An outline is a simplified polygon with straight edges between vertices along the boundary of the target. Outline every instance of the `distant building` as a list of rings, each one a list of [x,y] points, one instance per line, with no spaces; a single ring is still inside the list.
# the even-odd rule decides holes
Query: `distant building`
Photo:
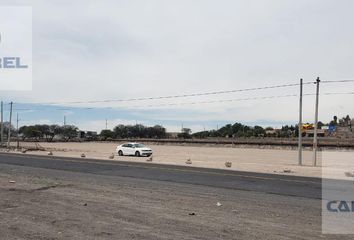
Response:
[[[177,139],[179,134],[181,133],[179,132],[167,132],[166,134],[167,138],[170,138]]]
[[[354,138],[354,133],[353,128],[352,126],[344,127],[337,126],[336,130],[334,135],[337,137],[342,138]]]
[[[80,131],[82,130],[78,131],[78,133],[77,138],[83,140],[96,140],[98,136],[97,132],[93,131]]]
[[[320,137],[324,137],[328,136],[328,131],[325,129],[317,129],[317,136]],[[308,129],[303,132],[305,132],[305,136],[308,137],[313,137],[314,135],[314,129]]]
[[[81,139],[85,138],[85,131],[80,131],[82,130],[78,131],[78,135],[77,138]]]
[[[281,129],[269,129],[265,131],[266,136],[274,136],[274,137],[279,135],[279,134],[281,131]]]

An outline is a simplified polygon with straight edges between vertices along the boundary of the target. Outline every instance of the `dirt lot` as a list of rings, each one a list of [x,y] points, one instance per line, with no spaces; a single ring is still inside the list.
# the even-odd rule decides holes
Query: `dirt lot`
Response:
[[[321,179],[245,173],[184,167],[176,167],[160,165],[123,163],[115,162],[33,156],[28,154],[2,154],[0,166],[0,239],[8,240],[19,239],[33,240],[48,239],[143,239],[151,240],[162,239],[247,239],[285,239],[352,239],[351,236],[339,236],[321,235]]]
[[[321,177],[322,174],[321,167],[312,167],[312,151],[303,151],[304,166],[301,167],[297,166],[297,156],[298,152],[295,150],[273,149],[242,148],[201,146],[182,146],[160,145],[150,145],[154,152],[153,159],[153,163],[180,165],[186,165],[186,160],[191,159],[192,163],[190,166],[210,168],[225,169],[266,173],[271,173],[315,177]],[[53,151],[54,156],[79,157],[83,152],[89,158],[108,160],[110,155],[114,153],[117,143],[87,142],[89,143],[39,143],[40,146]],[[342,173],[350,169],[354,170],[354,151],[328,151],[318,153],[318,166],[322,165],[322,157],[337,159],[343,164],[339,165],[323,166],[325,168],[330,168],[329,172],[334,174],[329,174],[330,177],[337,178],[342,178],[346,176]],[[147,158],[127,157],[120,157],[115,154],[115,160],[119,160],[145,162]],[[46,155],[46,151],[33,151],[27,153],[32,154]],[[21,143],[21,147],[33,147],[36,143]],[[231,168],[225,168],[225,162],[232,162]]]
[[[2,164],[0,170],[0,238],[6,240],[74,239],[78,240],[103,239],[212,239],[319,239],[333,239],[320,234],[320,200],[316,199],[270,194],[259,192],[236,190],[203,186],[125,177],[111,177],[100,175],[17,166]],[[217,202],[221,202],[222,206],[217,206]]]

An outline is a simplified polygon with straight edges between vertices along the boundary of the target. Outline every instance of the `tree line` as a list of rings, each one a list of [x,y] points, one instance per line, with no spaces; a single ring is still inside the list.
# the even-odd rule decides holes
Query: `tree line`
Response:
[[[61,126],[53,124],[53,125],[42,124],[42,125],[36,124],[38,125],[24,126],[20,127],[18,133],[22,140],[30,139],[35,140],[39,140],[44,139],[49,142],[53,140],[55,136],[59,137],[65,141],[68,141],[78,136],[78,129],[77,127],[73,125],[69,125]]]
[[[35,125],[26,125],[19,128],[18,133],[11,125],[12,136],[16,137],[17,134],[22,140],[32,140],[37,141],[44,140],[50,142],[57,138],[58,140],[69,141],[78,138],[79,134],[79,128],[73,125],[68,125],[62,126],[54,124],[53,125],[41,124],[37,124]],[[152,127],[148,127],[143,125],[117,125],[113,130],[102,130],[98,137],[89,138],[92,140],[111,140],[115,139],[136,138],[155,138],[155,139],[167,137],[166,129],[160,125],[156,125]],[[4,124],[4,135],[7,136],[9,124]]]
[[[280,137],[284,138],[293,137],[298,137],[299,133],[298,129],[298,125],[286,125],[276,130],[272,127],[268,127],[264,128],[260,126],[249,126],[238,123],[234,124],[228,124],[224,126],[217,130],[205,131],[198,132],[190,135],[182,131],[182,135],[186,136],[189,138],[205,138],[222,137],[227,138],[236,137]],[[319,121],[317,127],[320,128],[326,126],[347,127],[352,128],[352,120],[349,115],[344,116],[346,117],[339,118],[335,115],[330,122],[326,123]]]
[[[252,126],[244,125],[240,123],[233,124],[227,124],[219,129],[218,130],[204,131],[195,133],[191,135],[191,137],[198,138],[213,138],[217,137],[228,138],[251,137],[294,137],[298,135],[297,125],[291,126],[286,125],[282,127],[282,128],[275,132],[274,128],[270,127],[264,128],[260,126]]]
[[[328,124],[331,125],[345,127],[352,127],[352,120],[349,115],[346,116],[339,119],[338,118],[337,116],[334,116],[332,121]]]
[[[103,139],[101,140],[114,139],[136,138],[156,138],[154,139],[162,138],[166,138],[167,136],[166,130],[164,127],[160,125],[156,125],[152,127],[148,127],[140,124],[134,125],[123,125],[121,124],[114,127],[113,131],[111,130],[102,130],[99,136]]]
[[[192,134],[191,128],[184,128],[177,135],[178,138],[188,139],[189,138],[214,138],[218,137],[227,138],[250,137],[298,137],[298,125],[286,125],[281,128],[276,130],[271,127],[264,128],[260,126],[250,126],[239,123],[235,123],[233,124],[227,124],[219,129],[215,130],[197,132]],[[44,140],[50,142],[56,137],[60,140],[69,141],[78,137],[79,128],[73,125],[58,126],[60,125],[35,124],[35,125],[23,126],[19,128],[18,135],[23,140]],[[134,125],[124,125],[120,124],[113,128],[113,130],[102,130],[98,137],[92,140],[112,140],[117,139],[140,138],[160,139],[170,137],[163,126],[159,125],[148,127],[140,124]],[[329,126],[353,127],[351,125],[352,121],[349,115],[348,115],[339,119],[336,115],[330,122],[325,124],[319,121],[318,128],[326,125]],[[17,133],[13,126],[5,122],[4,125],[4,137],[7,137],[9,127],[11,126],[12,136],[16,137]]]

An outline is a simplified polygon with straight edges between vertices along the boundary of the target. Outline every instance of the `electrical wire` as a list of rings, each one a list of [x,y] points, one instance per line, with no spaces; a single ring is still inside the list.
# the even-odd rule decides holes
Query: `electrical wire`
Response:
[[[143,105],[139,105],[123,106],[126,108],[146,108],[157,107],[180,106],[188,105],[207,104],[217,103],[234,102],[241,101],[258,100],[271,99],[280,98],[297,97],[300,95],[296,94],[288,94],[286,95],[275,95],[271,96],[253,97],[246,98],[228,99],[219,100],[203,101],[186,102],[176,103],[154,104],[150,104],[142,106]],[[46,107],[51,110],[60,111],[68,111],[78,109],[87,110],[110,109],[117,109],[117,107],[99,107],[95,108],[91,107],[78,107],[54,108],[53,110],[52,106],[44,106],[44,108],[23,108],[13,109],[16,111],[37,111],[46,110],[45,107]],[[354,92],[334,92],[330,93],[323,93],[319,95],[354,95]],[[317,94],[312,93],[306,93],[308,94],[303,94],[303,96],[313,96]]]
[[[95,103],[99,103],[122,102],[141,101],[152,100],[171,99],[178,98],[195,97],[202,96],[206,96],[223,94],[252,91],[272,89],[289,87],[300,86],[300,82],[295,84],[289,84],[277,85],[261,87],[250,88],[240,89],[228,90],[208,92],[198,93],[185,94],[175,95],[164,96],[150,97],[135,98],[119,99],[94,100],[82,101],[78,101],[56,102],[32,102],[31,104],[53,105],[68,104],[76,104]],[[305,82],[304,85],[312,84],[314,82]]]
[[[354,80],[324,80],[326,81],[321,81],[321,83],[347,83],[354,82]]]
[[[30,104],[53,105],[76,104],[85,104],[102,103],[123,102],[140,101],[155,100],[170,99],[179,98],[194,97],[205,96],[225,94],[240,92],[256,91],[261,90],[273,89],[298,86],[301,84],[299,82],[294,84],[286,84],[269,86],[261,87],[250,88],[240,89],[228,90],[208,92],[198,93],[185,94],[175,95],[164,96],[150,97],[132,98],[122,99],[117,99],[95,100],[80,101],[48,102],[30,102]],[[320,83],[345,83],[354,82],[354,80],[325,80]],[[304,82],[303,85],[308,85],[316,82]]]
[[[261,87],[240,89],[219,91],[199,93],[187,94],[165,96],[151,97],[141,98],[119,99],[98,100],[86,101],[79,101],[57,102],[51,102],[45,103],[46,102],[19,103],[22,104],[55,105],[64,104],[100,103],[125,102],[151,100],[171,99],[178,98],[192,97],[214,95],[241,92],[253,91],[271,89],[290,87],[299,86],[301,83],[297,83],[293,84],[287,84],[268,86]],[[188,105],[204,104],[213,103],[219,103],[237,101],[241,101],[262,99],[266,99],[286,97],[291,97],[298,96],[295,94],[289,94],[291,95],[273,96],[260,97],[248,98],[230,99],[224,100],[204,101],[194,102],[178,103],[156,104],[151,104],[143,106],[127,106],[132,108],[151,107],[167,106]],[[67,108],[50,109],[52,110],[65,111],[69,111],[75,109],[83,109],[87,110],[100,109],[114,109],[114,107],[97,107],[99,108],[91,107],[65,107]],[[354,80],[325,80],[321,83],[343,83],[354,82]],[[319,95],[339,95],[348,94],[352,95],[354,92],[348,92],[346,93],[324,93]],[[30,108],[32,109],[13,109],[19,111],[26,111],[42,110],[44,109],[36,109]],[[303,85],[313,84],[315,82],[304,82]],[[304,94],[304,96],[313,95],[315,94]]]

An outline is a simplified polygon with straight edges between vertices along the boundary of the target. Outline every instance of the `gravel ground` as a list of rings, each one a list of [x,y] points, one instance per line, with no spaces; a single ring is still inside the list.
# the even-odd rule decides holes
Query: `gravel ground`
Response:
[[[1,239],[121,239],[266,239],[347,239],[343,237],[338,238],[320,235],[321,205],[320,200],[316,199],[276,195],[259,192],[227,189],[187,184],[183,184],[126,177],[110,177],[106,176],[1,164],[0,169],[0,233]],[[217,206],[217,202],[221,202],[222,206]]]

